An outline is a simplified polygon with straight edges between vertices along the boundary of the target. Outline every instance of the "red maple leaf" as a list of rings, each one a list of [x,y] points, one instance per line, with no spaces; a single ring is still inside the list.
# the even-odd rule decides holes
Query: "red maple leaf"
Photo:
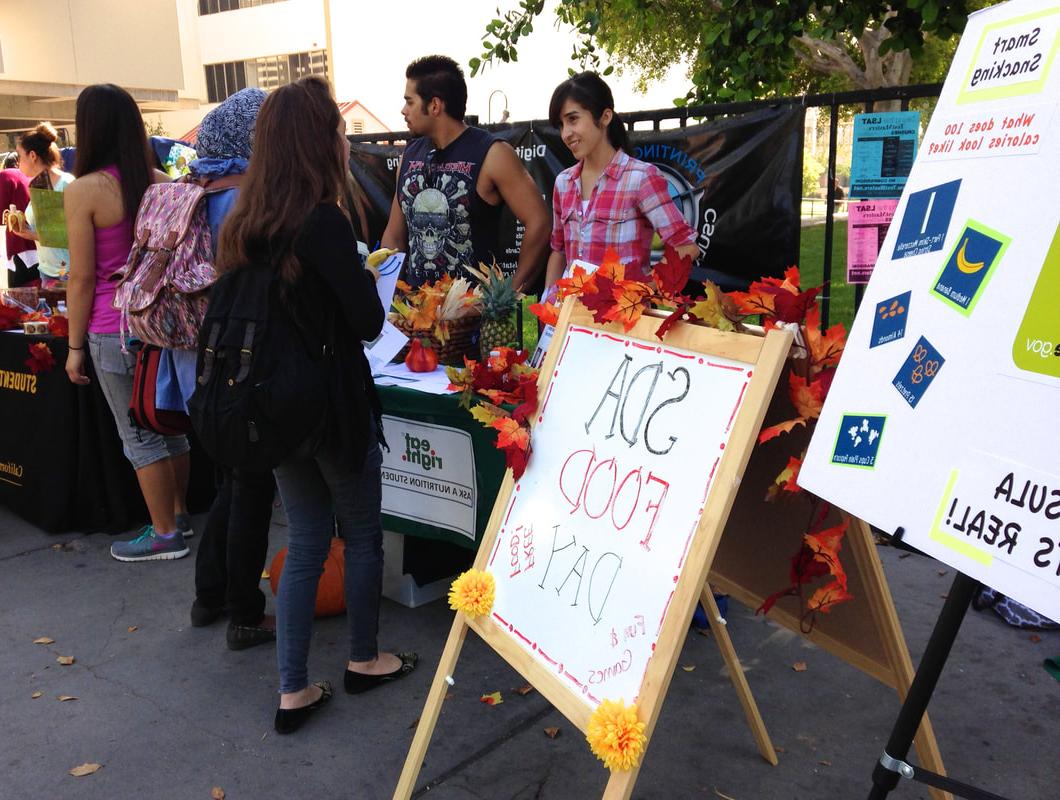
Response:
[[[68,317],[60,314],[55,314],[48,320],[48,329],[51,334],[58,337],[68,337],[69,327]]]
[[[661,340],[677,322],[681,320],[688,311],[690,307],[687,303],[682,303],[665,319],[656,331],[656,336]]]
[[[38,374],[50,371],[55,367],[55,360],[49,346],[44,342],[37,342],[28,346],[29,357],[24,363],[31,373]]]
[[[664,297],[671,299],[678,295],[687,283],[691,272],[692,261],[691,256],[680,256],[674,247],[665,245],[663,258],[656,264],[652,271],[656,286]]]
[[[23,313],[17,308],[0,303],[0,330],[4,330],[17,329],[22,319]]]
[[[825,378],[823,374],[810,381],[792,372],[789,377],[789,396],[799,415],[804,420],[819,418],[827,390],[826,379],[830,385],[831,377]]]

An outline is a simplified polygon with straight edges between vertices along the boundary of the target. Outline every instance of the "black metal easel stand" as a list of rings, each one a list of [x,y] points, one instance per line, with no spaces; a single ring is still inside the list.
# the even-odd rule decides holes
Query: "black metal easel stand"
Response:
[[[910,764],[905,760],[972,599],[981,583],[959,572],[953,582],[882,756],[872,772],[873,786],[867,800],[885,800],[890,792],[896,788],[900,777],[920,782],[970,800],[1005,800],[1005,798]]]

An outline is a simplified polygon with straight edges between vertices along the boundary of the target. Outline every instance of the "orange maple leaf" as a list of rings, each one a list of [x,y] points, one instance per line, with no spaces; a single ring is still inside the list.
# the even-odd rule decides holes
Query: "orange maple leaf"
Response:
[[[528,310],[539,319],[542,324],[555,326],[558,322],[558,307],[551,303],[537,303],[529,305]]]
[[[805,418],[799,417],[769,427],[762,430],[758,439],[759,443],[764,443],[778,436],[783,433],[789,432],[799,425],[803,425],[807,422]]]
[[[848,521],[844,520],[840,524],[828,529],[805,535],[803,540],[814,554],[814,559],[828,566],[830,573],[835,576],[845,589],[847,582],[847,577],[840,561],[839,554],[848,525]]]
[[[514,418],[506,417],[495,421],[489,425],[498,431],[498,435],[496,445],[498,449],[502,449],[513,446],[525,451],[528,447],[530,439],[528,430],[520,425]]]
[[[807,602],[807,611],[814,612],[829,613],[835,605],[854,599],[852,595],[848,592],[846,586],[838,581],[834,580],[818,588]]]
[[[792,372],[789,377],[789,396],[801,418],[805,420],[818,418],[822,409],[826,390],[824,383],[816,378],[810,381]]]
[[[618,259],[617,252],[612,248],[607,248],[602,262],[594,274],[616,283],[623,281],[625,277],[625,267]]]
[[[559,279],[556,283],[557,297],[562,299],[572,295],[580,295],[585,291],[585,287],[591,283],[593,279],[593,273],[589,273],[579,265],[574,267],[573,271],[569,277]]]
[[[605,318],[609,320],[622,323],[626,332],[630,330],[640,318],[644,311],[650,307],[650,299],[653,293],[652,288],[641,282],[630,280],[622,280],[614,285],[612,293],[616,304],[605,314]]]
[[[821,327],[821,315],[819,306],[815,302],[807,311],[805,325],[805,340],[810,356],[812,370],[816,372],[823,368],[838,364],[846,343],[846,331],[843,325],[838,323],[822,334]]]

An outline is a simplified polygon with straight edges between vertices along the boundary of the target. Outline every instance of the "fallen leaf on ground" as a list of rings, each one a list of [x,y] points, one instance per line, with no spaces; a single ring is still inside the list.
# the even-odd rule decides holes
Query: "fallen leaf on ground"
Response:
[[[910,553],[903,553],[898,556],[899,559],[903,559],[907,558],[912,554]]]
[[[709,628],[705,628],[693,627],[694,631],[698,634],[705,637],[710,637],[711,633]]]
[[[720,791],[715,787],[714,790],[714,794],[719,798],[723,800],[735,800],[737,799],[729,795],[725,794]]]
[[[263,570],[261,575],[261,579],[263,580],[270,579],[270,574],[268,570]]]
[[[514,690],[521,696],[525,696],[534,690],[532,685],[527,684]]]
[[[128,626],[127,631],[130,633],[135,632],[138,630],[138,626],[133,625],[135,626]]]
[[[1032,634],[1029,636],[1029,640],[1033,643],[1038,643],[1041,641],[1041,637],[1036,634]]]
[[[452,692],[447,692],[444,698],[444,700],[448,700],[454,697],[454,693]]]
[[[418,717],[408,726],[407,730],[411,730],[415,729],[418,725],[419,721],[419,717]]]
[[[560,730],[558,727],[547,727],[543,729],[546,736],[551,739],[556,739],[560,732]]]
[[[938,575],[941,576],[945,576],[948,572],[948,570],[938,570]]]
[[[43,636],[33,640],[33,643],[43,645],[53,644],[55,640],[47,636]]]
[[[51,549],[56,550],[60,550],[63,548],[63,544],[59,543],[60,544],[53,544],[51,548]]]
[[[60,702],[74,701],[80,699],[75,696],[63,695],[59,695],[56,699]]]
[[[827,766],[831,766],[832,764],[830,761],[826,760],[821,760],[818,762],[820,765]]]
[[[98,763],[87,762],[69,770],[69,774],[75,777],[81,777],[93,774],[103,766]]]
[[[497,705],[503,703],[502,694],[498,691],[487,694],[483,694],[480,698],[480,701],[488,705]]]
[[[65,666],[75,664],[75,657],[71,656],[58,656],[56,660],[60,664]]]
[[[226,796],[224,790],[220,787],[213,787],[211,790],[211,800],[225,800]]]
[[[945,600],[948,599],[948,592],[947,594],[943,594],[939,595],[940,598]]]
[[[786,753],[786,748],[785,748],[781,746],[775,746],[774,750],[778,753],[782,753],[780,754]]]
[[[32,693],[31,698],[34,699],[38,699],[44,694],[40,691],[36,691]]]
[[[686,672],[691,672],[695,670],[695,666],[693,665],[682,665],[682,670]]]
[[[807,663],[803,661],[793,662],[792,669],[797,672],[803,672],[807,670]]]

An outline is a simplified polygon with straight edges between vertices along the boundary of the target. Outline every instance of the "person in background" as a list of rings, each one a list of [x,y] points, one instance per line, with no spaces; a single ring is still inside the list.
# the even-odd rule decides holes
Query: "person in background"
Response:
[[[407,66],[403,116],[414,139],[404,150],[389,219],[381,241],[382,246],[407,252],[403,278],[414,287],[446,276],[469,277],[463,267],[504,260],[499,252],[497,237],[502,202],[507,205],[525,228],[513,285],[518,292],[529,286],[540,271],[547,247],[549,217],[541,193],[512,147],[486,131],[463,123],[468,93],[462,70],[451,58],[435,55],[418,59]]]
[[[133,222],[143,196],[150,183],[168,181],[168,176],[153,169],[142,117],[134,99],[123,89],[112,84],[96,84],[81,91],[76,104],[77,152],[75,166],[76,180],[66,189],[65,206],[71,256],[71,269],[67,297],[69,324],[69,353],[65,369],[72,383],[86,386],[85,347],[87,342],[97,377],[122,439],[124,452],[134,469],[152,521],[136,539],[112,544],[111,555],[119,561],[171,560],[189,554],[184,536],[192,533],[185,504],[189,465],[189,446],[185,436],[167,437],[133,428],[128,415],[135,359],[120,340],[120,313],[112,304],[117,284],[116,273],[125,265],[133,243]]]
[[[5,235],[8,263],[0,263],[0,269],[9,270],[8,285],[12,287],[23,286],[38,277],[36,266],[38,257],[35,243],[29,239],[18,235],[11,229],[20,227],[15,220],[8,220]],[[10,156],[5,162],[5,167],[0,172],[0,211],[7,212],[13,205],[15,210],[24,213],[29,203],[29,181],[20,170],[6,165],[11,160]],[[13,161],[17,168],[17,155]]]
[[[612,91],[597,73],[589,71],[577,74],[556,87],[549,104],[549,120],[579,163],[561,172],[554,185],[551,251],[546,268],[545,297],[550,296],[556,281],[563,275],[567,265],[576,259],[599,266],[607,249],[613,249],[626,267],[626,277],[645,275],[650,271],[651,243],[655,232],[682,256],[699,257],[696,235],[670,197],[667,182],[656,167],[629,155],[626,128],[615,112]]]
[[[19,161],[17,152],[9,153],[5,156],[2,167],[3,170],[12,169],[18,169],[18,163]]]
[[[227,612],[229,619],[226,636],[228,648],[238,650],[275,641],[275,618],[265,614],[266,598],[259,586],[266,558],[276,484],[271,471],[252,472],[219,468],[219,489],[208,515],[196,555],[195,597],[190,614],[193,627],[209,626]],[[196,146],[197,159],[190,162],[190,179],[203,185],[207,191],[207,211],[215,257],[222,223],[235,204],[251,156],[255,121],[267,94],[258,88],[247,88],[233,94],[207,114],[198,127]],[[185,407],[195,387],[196,351],[167,351],[160,367],[160,393],[164,385],[179,384],[181,407]]]
[[[385,317],[371,276],[361,265],[349,216],[340,206],[350,152],[344,124],[326,81],[312,75],[274,90],[262,105],[255,127],[254,151],[237,203],[222,229],[217,265],[219,270],[266,269],[276,275],[276,312],[289,315],[322,341],[330,341],[334,362],[328,388],[329,410],[319,448],[302,447],[274,470],[288,522],[288,550],[277,598],[277,653],[280,677],[280,701],[273,724],[277,733],[293,733],[333,695],[328,681],[308,683],[307,662],[318,583],[338,518],[338,531],[345,541],[345,590],[350,643],[343,683],[348,693],[359,693],[410,674],[416,665],[416,654],[379,653],[377,639],[383,564],[381,514],[381,409],[361,343],[377,337]]]
[[[15,146],[19,157],[19,168],[29,180],[29,188],[63,192],[75,177],[62,169],[61,155],[57,145],[58,133],[49,122],[41,122],[35,129],[22,135]],[[42,286],[49,288],[64,284],[68,276],[70,255],[67,248],[49,247],[41,244],[36,228],[36,215],[31,201],[25,211],[26,228],[15,231],[18,236],[37,242],[38,268]]]

